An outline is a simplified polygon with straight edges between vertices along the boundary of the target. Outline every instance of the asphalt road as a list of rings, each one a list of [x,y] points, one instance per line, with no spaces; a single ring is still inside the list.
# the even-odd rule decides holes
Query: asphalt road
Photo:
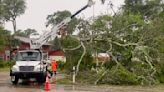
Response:
[[[48,92],[164,92],[164,87],[163,85],[159,86],[146,87],[136,86],[138,87],[134,86],[103,86],[105,85],[101,86],[93,86],[89,85],[91,86],[85,85],[80,86],[74,85],[69,85],[53,84],[49,84],[49,86],[50,90]],[[12,85],[12,83],[10,81],[10,77],[8,72],[0,72],[0,92],[46,92],[44,89],[44,85],[36,85],[38,84],[34,81],[22,81],[20,80],[18,84],[19,85]],[[61,75],[56,76],[59,77],[61,77]]]
[[[47,92],[44,89],[44,85],[38,85],[35,80],[29,81],[19,80],[19,83],[17,85],[13,85],[10,81],[10,77],[8,72],[0,72],[0,92]],[[80,89],[76,89],[75,87],[70,85],[66,85],[52,84],[49,81],[49,88],[50,88],[49,92],[91,92],[93,91],[88,91]],[[62,75],[58,75],[57,77],[60,78],[58,77],[62,78]]]

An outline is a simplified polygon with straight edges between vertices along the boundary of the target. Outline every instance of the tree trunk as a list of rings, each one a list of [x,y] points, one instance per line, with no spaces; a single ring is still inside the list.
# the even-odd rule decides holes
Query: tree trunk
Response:
[[[16,19],[13,19],[12,23],[13,25],[14,34],[15,34],[17,29],[16,28]]]
[[[85,47],[83,42],[81,42],[81,46],[83,47],[83,52],[79,60],[78,61],[78,65],[77,63],[75,75],[76,77],[79,71],[79,67],[84,56],[85,56],[86,52],[86,47]]]
[[[98,54],[97,49],[95,51],[95,55],[96,59],[95,57],[96,61],[96,72],[98,73],[99,62],[98,58]]]

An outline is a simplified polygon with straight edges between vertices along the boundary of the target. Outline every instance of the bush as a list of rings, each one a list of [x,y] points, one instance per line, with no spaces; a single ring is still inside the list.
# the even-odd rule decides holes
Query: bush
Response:
[[[126,69],[124,67],[120,66],[116,69],[116,66],[112,67],[110,71],[101,79],[99,83],[104,84],[108,84],[123,85],[134,85],[138,84],[137,78],[136,75],[130,72]]]
[[[62,61],[57,61],[57,69],[62,70],[64,69],[64,64],[66,64]]]
[[[12,60],[11,62],[7,61],[0,61],[0,68],[10,67],[10,66],[14,64],[14,62]]]
[[[112,67],[98,82],[98,84],[107,84],[122,85],[135,85],[139,84],[138,79],[137,81],[137,76],[134,74],[130,72],[126,69],[125,68],[120,66],[120,67],[116,69],[116,66]],[[81,71],[79,72],[77,78],[76,76],[78,83],[87,84],[94,84],[106,70],[107,69],[103,68],[98,70],[100,71],[97,73],[94,71]]]
[[[5,66],[5,65],[4,61],[1,61],[0,64],[0,68],[4,68]]]
[[[133,62],[131,65],[131,71],[137,76],[138,82],[142,85],[152,85],[160,83],[159,82],[157,79],[156,75],[156,71],[155,73],[154,71],[150,66],[150,65],[144,62]]]
[[[77,82],[77,83],[86,84],[94,84],[94,83],[98,77],[96,73],[97,72],[91,71],[79,71],[79,72],[76,78]]]
[[[160,83],[164,83],[164,64],[161,64],[159,67],[158,72],[157,70],[157,74],[156,77],[157,75],[157,79]]]

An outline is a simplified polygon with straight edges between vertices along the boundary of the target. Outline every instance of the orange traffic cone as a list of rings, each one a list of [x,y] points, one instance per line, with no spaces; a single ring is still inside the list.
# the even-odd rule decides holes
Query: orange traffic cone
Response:
[[[46,78],[45,87],[44,85],[44,90],[49,91],[50,90],[49,87],[48,76]]]

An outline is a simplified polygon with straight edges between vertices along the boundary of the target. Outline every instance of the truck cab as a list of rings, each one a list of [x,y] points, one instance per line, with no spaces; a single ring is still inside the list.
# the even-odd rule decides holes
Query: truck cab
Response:
[[[13,84],[17,84],[20,78],[21,79],[27,79],[34,78],[40,83],[44,83],[46,79],[47,64],[45,59],[43,57],[45,56],[43,56],[44,54],[38,50],[21,50],[23,51],[18,51],[16,55],[14,61],[15,59],[15,64],[11,67],[10,71],[11,81]]]

